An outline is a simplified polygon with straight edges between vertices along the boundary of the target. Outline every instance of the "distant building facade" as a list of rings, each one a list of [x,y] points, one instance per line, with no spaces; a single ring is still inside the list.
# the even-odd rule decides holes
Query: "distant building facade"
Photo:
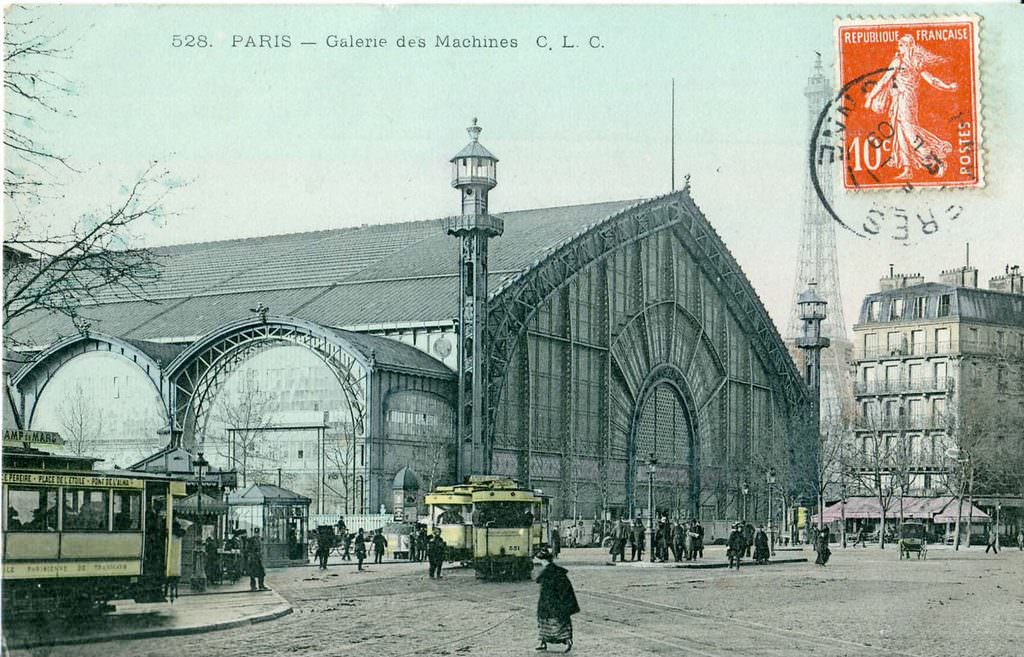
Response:
[[[1001,486],[1013,488],[1013,461],[1019,465],[1024,446],[1024,278],[1016,267],[990,280],[988,289],[978,288],[978,270],[966,266],[941,272],[940,282],[926,282],[922,275],[891,274],[881,279],[879,291],[866,295],[854,331],[855,400],[858,407],[848,461],[854,474],[865,469],[886,473],[910,495],[939,495],[948,493],[963,464],[959,459],[974,458],[979,474],[977,493],[992,493]],[[858,488],[855,476],[849,490]]]

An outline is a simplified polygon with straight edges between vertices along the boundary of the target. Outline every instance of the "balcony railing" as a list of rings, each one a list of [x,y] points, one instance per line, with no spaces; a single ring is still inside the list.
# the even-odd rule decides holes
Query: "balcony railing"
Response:
[[[854,391],[856,395],[873,395],[896,394],[916,392],[950,392],[954,390],[954,379],[950,377],[922,377],[913,379],[902,378],[892,381],[878,381],[858,382],[854,384]]]
[[[962,339],[958,341],[946,340],[942,341],[918,342],[901,341],[899,345],[866,347],[858,346],[855,351],[855,360],[876,360],[888,358],[902,358],[920,356],[933,356],[966,354],[1003,356],[1008,357],[1024,357],[1024,345],[1006,340],[1001,344],[997,341],[975,341]],[[1019,340],[1015,335],[1008,338]]]
[[[918,431],[944,429],[950,428],[954,416],[948,413],[926,413],[910,415],[905,414],[887,417],[859,416],[854,420],[854,429],[861,431]]]

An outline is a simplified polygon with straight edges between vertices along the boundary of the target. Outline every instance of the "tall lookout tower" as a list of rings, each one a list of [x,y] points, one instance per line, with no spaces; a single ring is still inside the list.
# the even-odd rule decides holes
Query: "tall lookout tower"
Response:
[[[496,170],[497,158],[479,143],[480,128],[476,118],[467,130],[472,140],[452,159],[452,186],[461,192],[461,214],[447,218],[444,223],[447,234],[460,238],[460,287],[458,363],[459,390],[458,394],[457,433],[459,442],[458,475],[460,480],[471,474],[486,474],[490,466],[489,446],[485,444],[488,434],[486,423],[486,389],[487,343],[485,332],[487,318],[488,240],[503,233],[503,220],[488,214],[488,192],[497,185]]]
[[[853,385],[850,369],[852,350],[844,317],[838,269],[835,222],[825,209],[814,188],[809,175],[804,178],[803,201],[798,258],[790,317],[785,337],[799,369],[805,371],[804,358],[810,353],[800,348],[798,341],[803,337],[806,319],[802,315],[807,306],[801,301],[808,287],[828,304],[828,316],[820,320],[820,336],[830,340],[831,348],[819,353],[821,360],[815,365],[823,427],[835,440],[844,433],[843,418],[848,417],[853,399]],[[808,131],[813,131],[819,116],[834,93],[819,54],[804,89],[808,111]],[[832,199],[835,164],[825,159],[816,165],[822,195],[828,200]]]

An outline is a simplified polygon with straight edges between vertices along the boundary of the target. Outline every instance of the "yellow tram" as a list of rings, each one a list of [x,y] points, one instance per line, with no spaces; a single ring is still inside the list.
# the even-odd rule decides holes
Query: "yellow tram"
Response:
[[[44,608],[82,611],[103,608],[108,600],[131,598],[139,602],[164,601],[168,583],[175,582],[181,573],[181,532],[174,521],[175,500],[185,495],[185,483],[160,475],[121,471],[106,472],[94,469],[95,458],[52,454],[32,448],[26,439],[23,447],[10,447],[7,431],[3,453],[2,498],[4,511],[2,532],[4,616]]]
[[[529,579],[532,569],[532,557],[539,549],[547,546],[549,530],[547,520],[548,497],[536,491],[523,488],[511,479],[475,475],[464,485],[440,487],[426,497],[430,512],[432,526],[440,529],[448,547],[447,560],[471,561],[479,577],[490,579]]]

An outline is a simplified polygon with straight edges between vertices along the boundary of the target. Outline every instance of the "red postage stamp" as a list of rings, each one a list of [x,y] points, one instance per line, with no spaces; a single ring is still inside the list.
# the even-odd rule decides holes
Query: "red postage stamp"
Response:
[[[981,187],[984,183],[982,166],[978,32],[978,17],[948,17],[885,19],[838,19],[836,31],[843,125],[843,177],[846,190],[927,187]]]

